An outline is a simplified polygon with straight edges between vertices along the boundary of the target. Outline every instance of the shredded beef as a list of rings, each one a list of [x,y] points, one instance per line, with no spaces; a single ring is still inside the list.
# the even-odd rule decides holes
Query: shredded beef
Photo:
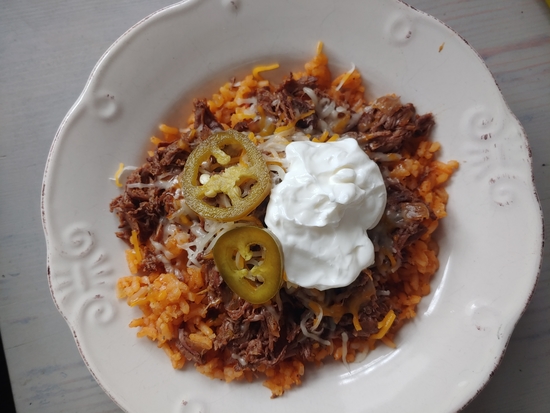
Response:
[[[220,309],[215,315],[223,318],[212,343],[215,350],[224,348],[230,351],[235,362],[235,367],[238,371],[244,367],[255,369],[261,365],[270,366],[275,364],[285,357],[288,344],[294,340],[299,331],[299,326],[293,321],[292,314],[287,325],[288,313],[274,305],[269,309],[265,306],[255,306],[230,292],[230,299],[223,299],[229,291],[225,285],[217,281],[216,277],[210,277],[213,273],[211,265],[206,263],[203,266],[204,273],[207,278],[208,287],[213,286],[211,301],[222,303]],[[182,354],[190,360],[197,361],[199,356],[188,340],[187,336],[180,334],[178,348],[183,349]]]
[[[217,350],[225,347],[231,340],[235,340],[240,338],[243,334],[243,330],[236,321],[234,321],[229,318],[225,318],[220,326],[217,331],[213,344],[214,349]]]
[[[188,157],[189,153],[181,148],[179,142],[177,141],[165,147],[159,146],[158,154],[160,161],[160,165],[164,167],[173,167],[171,166],[183,167]]]
[[[213,114],[210,110],[207,103],[207,99],[194,99],[193,103],[194,107],[194,127],[198,133],[198,138],[200,141],[204,140],[209,137],[212,132],[224,130],[223,129],[222,125],[218,122]]]
[[[176,342],[176,346],[185,357],[189,360],[199,364],[203,364],[203,355],[205,351],[196,348],[193,343],[190,339],[186,331],[182,327],[179,330],[178,340]]]
[[[358,131],[365,134],[364,139],[368,150],[375,152],[389,153],[390,152],[398,152],[401,148],[404,142],[408,140],[428,135],[431,129],[435,123],[432,114],[418,116],[413,105],[409,103],[388,114],[386,111],[376,108],[372,108],[361,116],[357,126]]]
[[[283,92],[280,97],[280,105],[286,118],[291,122],[295,122],[304,114],[311,111],[314,107],[313,104],[304,100],[296,98],[288,94]]]
[[[147,250],[142,260],[138,266],[138,270],[147,273],[160,273],[165,271],[164,264],[158,259],[156,255]]]
[[[423,234],[427,232],[427,228],[423,225],[416,221],[412,221],[406,227],[396,230],[393,235],[394,239],[394,246],[397,251],[399,251],[398,256],[401,256],[404,247],[419,239]]]
[[[233,129],[239,132],[243,132],[249,130],[250,121],[241,121],[234,125]]]
[[[360,326],[361,324],[362,329],[358,331],[354,329],[348,328],[348,333],[351,329],[353,335],[359,337],[367,337],[375,333],[379,330],[378,326],[378,322],[382,321],[385,316],[391,307],[387,300],[370,300],[368,304],[362,307],[358,315]]]
[[[385,182],[387,193],[387,206],[391,208],[396,208],[396,206],[404,202],[416,202],[422,199],[416,195],[409,189],[405,186],[397,179],[392,178],[388,178]]]
[[[230,351],[235,362],[234,367],[238,371],[245,367],[254,370],[261,366],[273,366],[281,360],[296,356],[304,360],[313,360],[313,346],[316,341],[303,336],[300,327],[300,321],[308,309],[293,299],[284,289],[280,291],[283,308],[278,308],[277,303],[269,307],[263,306],[254,306],[234,294],[230,300],[224,302],[224,309],[219,313],[223,320],[218,328],[213,344],[215,350],[224,348]],[[377,326],[389,309],[389,304],[372,301],[368,301],[359,310],[359,321],[364,330],[356,333],[350,314],[344,315],[336,326],[332,326],[330,317],[324,318],[319,328],[324,331],[319,338],[326,339],[341,339],[342,332],[347,332],[353,335],[366,337],[378,330]],[[180,343],[186,348],[185,356],[191,360],[196,360],[197,354],[193,353],[189,354],[189,343]],[[312,329],[313,320],[309,319],[305,325],[308,330]],[[357,281],[355,288],[367,283],[365,275],[364,280]],[[341,298],[343,304],[349,297],[344,294]],[[221,300],[223,286],[217,291]],[[179,340],[187,338],[183,336]]]
[[[422,236],[428,230],[423,223],[426,218],[436,219],[435,215],[428,205],[426,205],[422,199],[407,188],[396,179],[387,179],[386,182],[387,195],[386,216],[394,217],[393,225],[394,229],[390,231],[394,241],[393,247],[396,252],[397,256],[401,257],[402,251],[405,247]],[[415,210],[419,210],[419,213],[411,213]]]
[[[304,94],[303,89],[305,86],[313,90],[317,88],[317,78],[310,76],[304,76],[298,79],[294,79],[292,72],[289,77],[285,79],[277,89],[276,92],[279,93],[284,91],[290,95],[295,96],[300,96]]]
[[[286,320],[285,329],[286,340],[290,343],[293,342],[300,332],[300,328],[299,323],[298,323],[291,317]]]
[[[257,100],[258,105],[262,108],[265,114],[274,118],[278,117],[276,109],[277,105],[273,103],[277,101],[277,96],[269,91],[270,90],[259,88],[261,89],[257,89],[255,96]]]
[[[304,118],[301,117],[309,112],[314,111],[315,105],[307,93],[303,91],[304,86],[315,90],[316,86],[316,77],[303,77],[297,80],[291,76],[284,81],[276,91],[276,96],[278,103],[277,108],[289,122],[297,122],[297,126],[305,128],[311,125],[315,126],[319,117],[314,113]]]
[[[151,188],[126,188],[125,192],[113,200],[110,205],[111,212],[116,212],[120,222],[119,228],[122,230],[116,233],[122,239],[129,240],[132,230],[137,231],[140,242],[146,242],[157,228],[162,214],[162,208],[159,201],[159,197],[162,191],[158,188],[155,187]],[[127,184],[136,183],[142,183],[149,184],[150,179],[147,173],[142,174],[143,167],[132,173],[127,180]]]
[[[174,194],[171,192],[164,191],[162,194],[159,198],[159,201],[161,205],[164,212],[164,215],[168,216],[172,214],[177,211],[177,206],[175,202]]]
[[[266,89],[261,88],[257,90],[255,96],[259,105],[267,116],[283,119],[285,124],[294,123],[301,128],[316,127],[318,122],[318,114],[314,113],[306,117],[301,117],[316,108],[310,97],[303,89],[307,87],[314,91],[319,96],[325,96],[317,87],[317,78],[310,76],[305,76],[295,80],[291,74],[273,93]]]
[[[145,244],[157,231],[161,230],[160,222],[161,218],[175,212],[176,208],[173,194],[165,191],[163,187],[154,185],[156,177],[163,174],[175,176],[181,172],[189,154],[189,134],[183,134],[180,139],[172,143],[161,142],[153,155],[148,157],[143,165],[131,173],[127,179],[124,192],[113,200],[110,204],[110,211],[116,213],[119,219],[119,230],[116,236],[129,242],[132,231],[136,231],[141,244]],[[138,268],[143,271],[159,271],[164,270],[164,264],[157,259],[153,254],[147,254]],[[143,187],[129,188],[129,184],[147,185]]]
[[[231,319],[236,320],[242,319],[246,316],[248,319],[250,316],[250,310],[252,309],[252,305],[248,302],[241,298],[235,295],[226,305],[225,308],[226,313]]]

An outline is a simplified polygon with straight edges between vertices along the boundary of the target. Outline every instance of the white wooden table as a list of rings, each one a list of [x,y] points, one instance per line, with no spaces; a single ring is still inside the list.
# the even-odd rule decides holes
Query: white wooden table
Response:
[[[94,381],[81,359],[70,331],[52,302],[46,278],[46,250],[39,207],[42,177],[48,151],[59,124],[80,93],[95,63],[106,49],[129,27],[153,11],[169,4],[171,0],[2,0],[0,8],[0,327],[6,354],[17,411],[49,413],[74,412],[121,412]],[[439,18],[457,31],[480,53],[495,76],[509,105],[525,127],[532,148],[535,180],[545,215],[550,217],[550,10],[543,0],[408,0],[410,4]],[[550,412],[550,243],[546,245],[540,280],[532,300],[513,335],[502,363],[485,389],[464,411],[468,413],[493,412]]]

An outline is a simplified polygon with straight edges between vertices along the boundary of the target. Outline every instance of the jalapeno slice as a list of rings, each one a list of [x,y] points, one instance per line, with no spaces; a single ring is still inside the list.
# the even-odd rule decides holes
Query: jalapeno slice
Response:
[[[187,160],[180,178],[183,193],[186,203],[194,212],[203,217],[223,222],[234,221],[247,215],[262,202],[269,193],[271,188],[271,182],[268,167],[261,153],[251,141],[245,135],[233,130],[228,130],[223,132],[215,133],[196,147]]]
[[[236,228],[225,233],[218,239],[213,249],[214,261],[223,279],[233,292],[252,304],[261,304],[270,300],[280,289],[283,279],[283,257],[277,242],[270,233],[261,228],[245,226]]]

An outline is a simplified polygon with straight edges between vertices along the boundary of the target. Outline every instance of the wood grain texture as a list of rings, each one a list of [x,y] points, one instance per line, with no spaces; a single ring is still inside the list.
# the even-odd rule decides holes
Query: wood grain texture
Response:
[[[81,359],[70,331],[51,300],[46,277],[46,246],[42,232],[39,202],[43,172],[50,145],[61,121],[79,95],[92,69],[105,50],[126,30],[146,15],[172,2],[168,0],[96,0],[92,2],[81,0],[3,1],[0,5],[0,204],[0,325],[18,413],[36,412],[47,413],[73,412],[94,413],[120,411],[93,379]],[[409,4],[437,17],[461,34],[481,55],[494,75],[507,102],[526,130],[533,154],[534,176],[545,216],[550,216],[550,10],[543,0],[409,0]],[[469,413],[494,412],[548,412],[550,404],[550,248],[547,242],[540,279],[532,300],[518,324],[502,362],[485,389],[463,412]],[[550,233],[548,221],[545,225],[546,233]]]

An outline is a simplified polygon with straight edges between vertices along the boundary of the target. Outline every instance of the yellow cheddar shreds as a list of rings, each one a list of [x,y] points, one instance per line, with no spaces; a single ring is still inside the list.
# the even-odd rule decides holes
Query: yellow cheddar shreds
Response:
[[[142,261],[142,255],[137,235],[137,231],[133,230],[132,231],[130,241],[134,248],[133,250],[136,257],[138,263]]]
[[[316,55],[320,55],[322,53],[324,44],[322,43],[324,42],[320,41],[317,43],[316,54]]]
[[[124,164],[122,163],[120,163],[118,168],[114,175],[115,183],[117,187],[122,187],[122,185],[119,180],[120,176],[122,173],[124,168]]]
[[[258,144],[258,142],[253,132],[249,132],[249,135],[248,136],[251,141],[256,145]]]
[[[174,127],[171,127],[165,124],[160,124],[159,127],[159,129],[161,132],[173,135],[178,135],[180,130]]]
[[[263,79],[260,74],[261,72],[273,70],[279,68],[279,63],[274,63],[276,64],[258,66],[253,69],[253,77],[257,80],[263,80]]]
[[[287,131],[295,127],[294,123],[289,123],[288,125],[277,127],[274,131],[275,135],[276,134]]]
[[[386,315],[382,321],[378,323],[379,332],[371,336],[371,338],[378,339],[380,339],[384,337],[390,328],[394,321],[396,317],[396,316],[393,310],[390,310]]]
[[[153,135],[150,139],[150,140],[154,145],[158,146],[162,141],[162,140],[154,136]]]

